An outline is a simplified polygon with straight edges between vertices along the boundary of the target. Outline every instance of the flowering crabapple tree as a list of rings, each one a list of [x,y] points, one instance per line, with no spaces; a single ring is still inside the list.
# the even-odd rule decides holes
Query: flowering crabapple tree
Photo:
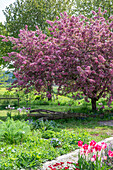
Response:
[[[24,30],[20,30],[19,38],[0,36],[5,39],[2,40],[5,41],[11,41],[13,45],[13,52],[9,53],[8,52],[8,56],[4,57],[5,61],[12,62],[15,69],[14,74],[17,79],[18,80],[14,81],[13,85],[11,88],[20,86],[21,89],[26,89],[28,92],[30,87],[35,87],[35,89],[39,92],[44,91],[42,92],[46,92],[48,99],[51,99],[53,79],[54,71],[53,73],[53,68],[55,69],[57,65],[57,61],[56,56],[53,55],[54,51],[54,47],[51,42],[47,37],[47,36],[40,31],[38,27],[36,27],[36,31],[29,31],[27,25]]]
[[[106,98],[109,107],[111,103],[113,98],[113,16],[110,16],[107,21],[103,15],[108,11],[101,12],[101,9],[99,8],[98,12],[92,11],[93,15],[90,19],[82,15],[76,16],[78,17],[73,16],[69,17],[65,11],[63,15],[62,13],[59,20],[58,16],[54,22],[48,21],[50,25],[49,29],[51,33],[52,37],[52,41],[55,46],[55,56],[60,56],[59,66],[57,69],[57,73],[59,72],[62,79],[58,78],[58,73],[55,78],[55,82],[59,85],[59,90],[61,90],[65,93],[75,92],[79,91],[84,97],[88,103],[90,98],[92,105],[92,110],[96,110],[96,103],[101,97]]]
[[[113,15],[107,21],[104,16],[106,10],[102,13],[100,7],[97,13],[93,11],[93,18],[88,18],[82,15],[76,16],[68,16],[66,12],[62,13],[60,19],[57,17],[55,21],[47,21],[50,25],[49,30],[51,35],[52,36],[48,37],[39,30],[37,26],[37,31],[29,31],[27,27],[23,30],[20,30],[19,38],[10,37],[6,37],[2,36],[4,41],[10,41],[14,44],[13,48],[14,52],[9,53],[7,57],[4,57],[5,60],[10,62],[12,61],[15,68],[15,75],[17,79],[14,86],[15,87],[20,84],[21,88],[25,88],[29,89],[29,87],[34,86],[37,91],[46,91],[48,96],[51,96],[50,90],[53,82],[59,86],[59,91],[62,91],[62,93],[78,92],[82,94],[87,102],[91,101],[93,110],[96,110],[96,102],[102,97],[106,98],[109,107],[112,101],[113,97]]]

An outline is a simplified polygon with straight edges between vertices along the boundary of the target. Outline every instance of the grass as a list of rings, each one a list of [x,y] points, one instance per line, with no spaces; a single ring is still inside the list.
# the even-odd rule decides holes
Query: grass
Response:
[[[63,124],[64,127],[68,130],[73,131],[73,129],[76,133],[80,132],[78,133],[82,133],[83,131],[88,133],[88,135],[92,138],[94,138],[92,139],[97,141],[97,142],[109,137],[113,136],[113,126],[103,126],[98,123],[98,122],[102,120],[100,119],[95,119],[97,120],[89,119],[84,120],[80,119],[82,120],[73,119],[69,119],[69,120],[66,121],[68,122],[61,120],[57,121],[61,123],[59,124]]]
[[[48,101],[47,98],[42,99],[41,100],[40,95],[35,95],[33,94],[37,91],[33,91],[28,94],[24,94],[24,91],[16,92],[15,94],[15,89],[10,92],[8,91],[4,88],[0,88],[0,95],[5,95],[9,94],[13,95],[18,94],[20,98],[20,106],[23,107],[31,107],[33,109],[35,108],[40,109],[44,109],[56,111],[70,111],[74,113],[77,112],[82,112],[87,113],[91,111],[91,101],[88,103],[85,102],[83,98],[79,98],[76,100],[72,98],[72,94],[68,94],[67,96],[62,96],[56,95],[57,91],[57,87],[55,85],[54,90],[54,97],[52,101]],[[107,105],[106,99],[102,98],[97,102],[97,107],[99,110],[102,106],[98,104],[101,103],[103,104],[106,110],[110,110],[109,109]],[[12,105],[16,106],[16,108],[18,107],[17,104],[17,100],[11,100],[10,99],[9,104]],[[4,105],[4,107],[8,105],[8,102],[7,100],[1,100],[2,105]],[[113,103],[112,101],[111,106],[113,109]],[[3,109],[3,107],[0,106],[0,109]]]

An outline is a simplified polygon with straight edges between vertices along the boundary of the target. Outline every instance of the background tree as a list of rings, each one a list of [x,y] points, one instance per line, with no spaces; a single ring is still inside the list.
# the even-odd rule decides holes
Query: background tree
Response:
[[[78,15],[78,14],[82,14],[88,17],[92,17],[92,15],[91,11],[93,10],[97,12],[98,12],[98,8],[100,7],[103,11],[106,10],[107,10],[107,14],[106,12],[105,17],[106,19],[112,15],[113,15],[113,1],[111,0],[85,0],[79,1],[81,0],[75,0],[74,3],[73,10],[73,14]]]
[[[0,67],[1,65],[5,67],[6,66],[9,64],[7,63],[3,60],[3,56],[7,54],[11,49],[11,42],[4,42],[3,43],[2,38],[0,38]],[[8,36],[8,32],[7,32],[5,27],[1,22],[0,25],[0,35]]]
[[[70,14],[72,10],[73,0],[46,0],[25,0],[27,1],[21,0],[17,0],[17,1],[5,8],[5,10],[3,11],[6,18],[5,26],[10,34],[12,36],[17,37],[19,33],[19,30],[25,28],[25,25],[29,25],[28,26],[30,30],[35,30],[35,26],[38,25],[39,28],[45,32],[45,30],[48,26],[47,21],[46,23],[47,18],[48,20],[52,20],[56,19],[57,14],[59,16],[61,12],[66,11]]]
[[[7,85],[8,77],[8,75],[4,72],[6,71],[3,71],[0,67],[0,86],[2,86],[2,87],[6,85]]]

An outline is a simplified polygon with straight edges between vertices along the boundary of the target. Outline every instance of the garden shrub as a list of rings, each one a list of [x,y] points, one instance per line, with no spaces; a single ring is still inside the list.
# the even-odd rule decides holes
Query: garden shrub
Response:
[[[7,169],[9,170],[14,169],[19,170],[24,168],[27,169],[31,168],[36,169],[40,166],[41,166],[41,158],[38,154],[35,146],[35,151],[33,148],[33,144],[31,143],[27,144],[26,146],[25,144],[21,146],[21,151],[19,147],[15,147],[15,149],[14,149],[11,147],[5,148],[4,153],[5,154],[7,155],[7,157],[3,157],[6,156],[4,155],[0,161],[0,169],[2,170]],[[24,147],[25,145],[26,149]]]
[[[52,138],[50,142],[51,143],[53,147],[61,147],[62,145],[61,141],[60,140],[56,138]]]
[[[45,122],[43,119],[44,118],[41,118],[35,121],[31,120],[30,119],[29,123],[32,129],[39,129],[43,131],[48,130],[52,130],[57,126],[55,122],[51,120],[51,121],[46,120]]]
[[[18,121],[14,121],[13,119],[8,118],[6,121],[7,122],[2,122],[0,125],[0,140],[5,142],[8,143],[13,144],[11,143],[16,143],[24,141],[30,133],[31,132],[30,127],[27,123],[26,125],[26,122],[17,120]]]
[[[51,130],[47,130],[47,131],[42,132],[42,137],[46,139],[53,138],[55,137],[55,132]]]

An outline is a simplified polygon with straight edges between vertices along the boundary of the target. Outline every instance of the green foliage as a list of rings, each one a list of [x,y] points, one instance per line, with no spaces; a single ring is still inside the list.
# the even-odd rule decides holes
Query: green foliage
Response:
[[[5,8],[4,13],[4,14],[6,18],[6,23],[5,25],[9,33],[15,37],[17,37],[19,30],[25,28],[25,25],[28,25],[30,30],[34,30],[36,25],[38,25],[44,32],[47,27],[48,25],[46,21],[47,20],[54,20],[58,14],[58,16],[59,16],[61,12],[66,11],[69,13],[71,13],[71,12],[73,1],[70,2],[69,0],[47,0],[49,1],[41,0],[25,0],[27,1],[21,0],[17,0],[15,3],[11,4],[7,7]]]
[[[48,120],[41,122],[41,123],[38,129],[32,131],[32,134],[30,131],[30,127],[27,121],[27,123],[23,121],[15,121],[12,119],[7,118],[6,122],[1,121],[0,124],[0,135],[1,133],[0,140],[0,156],[2,156],[2,158],[0,161],[1,169],[8,169],[6,168],[13,169],[20,169],[24,168],[27,169],[31,168],[35,169],[42,165],[40,164],[46,161],[54,159],[56,157],[61,155],[59,154],[64,154],[68,152],[77,148],[77,143],[79,139],[83,140],[83,137],[85,142],[89,140],[87,133],[81,134],[77,134],[73,131],[74,132],[71,132],[67,130],[63,130],[59,132],[54,131],[53,125],[59,129],[59,124],[58,127],[54,121],[46,121]],[[47,124],[45,130],[44,129],[45,125],[43,124]],[[51,129],[52,127],[52,130],[48,130],[49,128]],[[24,131],[26,133],[20,133]],[[48,123],[49,126],[47,126]]]
[[[75,2],[75,4],[73,10],[74,14],[78,15],[79,14],[83,14],[83,15],[91,17],[92,15],[91,11],[93,10],[97,12],[98,12],[98,8],[101,7],[102,11],[107,10],[107,13],[105,14],[106,18],[107,18],[112,15],[113,15],[113,1],[111,0],[103,0],[105,1],[99,0],[84,0],[80,1],[78,0],[73,1]]]
[[[2,65],[6,66],[7,64],[8,63],[4,61],[2,57],[4,56],[10,51],[11,47],[11,43],[9,42],[4,42],[3,43],[2,38],[0,38],[0,67]],[[8,32],[7,32],[5,27],[1,22],[0,25],[0,35],[2,35],[7,36],[8,34]]]
[[[0,86],[4,86],[3,85],[5,86],[7,82],[6,81],[8,80],[8,76],[5,74],[5,70],[4,72],[0,67]]]
[[[32,129],[40,129],[42,131],[53,129],[55,128],[56,124],[55,122],[51,120],[52,121],[45,120],[47,121],[42,120],[44,119],[42,118],[35,121],[31,120],[30,119],[29,124],[30,124]]]
[[[37,169],[40,164],[39,158],[41,158],[36,154],[38,153],[33,152],[35,153],[30,152],[32,153],[28,152],[24,153],[26,152],[22,152],[21,154],[17,156],[17,161],[16,166],[19,168],[36,168],[37,166]]]
[[[62,144],[60,140],[59,142],[59,139],[55,138],[52,138],[51,141],[52,146],[55,147],[61,147]]]
[[[74,119],[68,119],[68,121],[65,120],[51,121],[46,120],[39,123],[41,121],[36,121],[37,122],[35,123],[39,125],[34,129],[32,131],[31,133],[30,128],[35,121],[29,121],[30,122],[21,121],[15,121],[12,119],[7,119],[6,122],[0,121],[0,134],[5,132],[9,132],[7,136],[12,136],[12,138],[17,142],[11,141],[10,142],[10,138],[1,138],[1,135],[0,138],[0,158],[1,156],[0,163],[0,169],[2,170],[6,170],[14,169],[18,170],[23,169],[41,169],[41,165],[48,160],[52,160],[61,155],[69,152],[78,148],[78,141],[80,140],[84,142],[85,143],[87,143],[93,139],[91,137],[90,139],[89,130],[93,129],[93,130],[97,132],[97,131],[94,127],[94,122],[88,123],[84,121],[81,122]],[[15,135],[16,134],[18,134],[19,129],[21,131],[26,131],[23,135],[27,134],[21,138],[20,136],[18,141]],[[16,131],[16,133],[14,134],[12,131]],[[96,140],[98,140],[98,136],[96,136]],[[105,131],[108,131],[107,127]],[[30,129],[28,133],[28,130],[25,129]],[[51,124],[53,125],[55,126],[51,126]],[[57,131],[55,130],[57,127]],[[88,128],[88,130],[85,129]]]
[[[14,143],[23,142],[27,137],[27,135],[30,135],[30,129],[29,125],[28,125],[23,121],[18,121],[20,120],[15,121],[12,119],[9,118],[5,121],[7,122],[2,122],[0,125],[0,141],[4,141],[4,142],[12,144]]]
[[[3,68],[7,67],[12,68],[12,64],[8,62],[4,61],[3,57],[8,55],[6,54],[10,52],[11,52],[12,48],[12,46],[11,42],[4,42],[3,43],[2,38],[0,38],[0,66],[4,67]],[[1,23],[0,24],[0,35],[7,36],[9,35],[7,30],[5,26]]]
[[[55,132],[51,130],[47,130],[47,131],[42,132],[42,137],[46,139],[53,138],[55,137]]]
[[[11,112],[7,112],[7,119],[9,117],[11,120]]]

